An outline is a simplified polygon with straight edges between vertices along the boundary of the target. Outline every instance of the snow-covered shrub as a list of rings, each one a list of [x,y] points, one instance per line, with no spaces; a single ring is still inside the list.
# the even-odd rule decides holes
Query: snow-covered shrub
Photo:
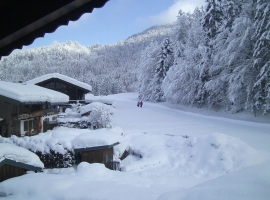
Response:
[[[111,123],[113,112],[113,107],[99,102],[94,102],[87,105],[78,105],[76,104],[72,105],[72,108],[66,109],[64,118],[58,118],[57,120],[60,126],[62,126],[72,128],[78,128],[82,129],[91,128],[95,129],[104,128],[112,128]]]
[[[90,114],[89,119],[89,120],[94,128],[111,128],[111,124],[112,114],[113,114],[111,109],[107,105],[103,104],[96,104],[93,108],[93,109]]]

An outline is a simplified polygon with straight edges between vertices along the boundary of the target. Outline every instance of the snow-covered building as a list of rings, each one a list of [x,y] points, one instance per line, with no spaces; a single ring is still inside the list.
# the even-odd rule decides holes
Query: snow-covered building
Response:
[[[61,74],[57,73],[51,73],[36,78],[31,80],[27,81],[28,84],[34,84],[43,87],[60,92],[65,94],[69,96],[70,100],[84,100],[85,98],[85,94],[86,94],[92,91],[92,87],[89,85],[85,83],[81,82],[77,80]]]
[[[19,176],[26,174],[27,171],[31,171],[38,172],[42,170],[43,167],[44,169],[44,164],[42,163],[37,155],[24,148],[16,146],[17,145],[5,143],[0,143],[0,182],[1,182],[7,179]]]
[[[72,146],[75,153],[76,163],[77,164],[82,163],[80,162],[97,163],[102,163],[107,167],[111,169],[117,169],[118,167],[119,162],[114,160],[114,146],[118,145],[120,140],[121,140],[121,133],[120,135],[121,130],[117,129],[109,129],[103,128],[105,129],[100,129],[93,131],[82,133],[78,136],[72,140]]]
[[[49,127],[44,125],[53,120],[57,118],[58,110],[57,105],[60,104],[69,102],[69,97],[65,94],[44,88],[31,84],[19,83],[15,83],[0,81],[0,134],[4,137],[9,137],[12,135],[22,136],[27,135],[29,136],[32,135],[47,131]]]
[[[117,142],[109,145],[97,146],[85,148],[82,148],[74,149],[76,159],[76,163],[77,165],[82,162],[95,163],[102,163],[108,168],[113,169],[115,170],[118,166],[115,165],[119,163],[113,160],[114,151],[113,147],[119,144],[119,142]]]

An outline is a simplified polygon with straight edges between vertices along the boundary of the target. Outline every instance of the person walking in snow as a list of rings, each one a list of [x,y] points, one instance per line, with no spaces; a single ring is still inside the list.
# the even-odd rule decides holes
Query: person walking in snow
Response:
[[[141,106],[140,105],[140,102],[138,100],[137,107]]]
[[[143,103],[141,100],[140,105],[141,108],[143,104]]]

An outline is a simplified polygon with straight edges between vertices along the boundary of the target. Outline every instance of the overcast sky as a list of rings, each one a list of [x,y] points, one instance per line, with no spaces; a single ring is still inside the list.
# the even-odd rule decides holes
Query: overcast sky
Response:
[[[83,45],[90,46],[94,44],[113,44],[125,39],[134,34],[141,32],[154,25],[170,23],[176,20],[177,13],[181,9],[186,12],[192,12],[196,7],[200,7],[204,5],[205,0],[111,0],[106,3],[104,7],[98,9],[94,9],[92,13],[85,14],[78,20],[74,22],[70,22],[68,26],[61,26],[53,33],[46,34],[44,38],[39,38],[35,40],[33,44],[23,48],[26,49],[50,45],[54,43],[62,43],[70,40],[77,41]]]

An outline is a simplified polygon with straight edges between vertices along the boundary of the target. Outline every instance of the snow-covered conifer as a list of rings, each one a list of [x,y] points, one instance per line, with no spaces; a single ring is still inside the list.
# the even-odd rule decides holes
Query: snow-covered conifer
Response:
[[[255,60],[254,61],[253,66],[258,72],[254,86],[254,90],[255,106],[260,109],[263,109],[265,113],[270,111],[270,2],[267,0],[257,0],[257,3],[255,19],[255,30],[254,39],[256,42],[253,56]]]

